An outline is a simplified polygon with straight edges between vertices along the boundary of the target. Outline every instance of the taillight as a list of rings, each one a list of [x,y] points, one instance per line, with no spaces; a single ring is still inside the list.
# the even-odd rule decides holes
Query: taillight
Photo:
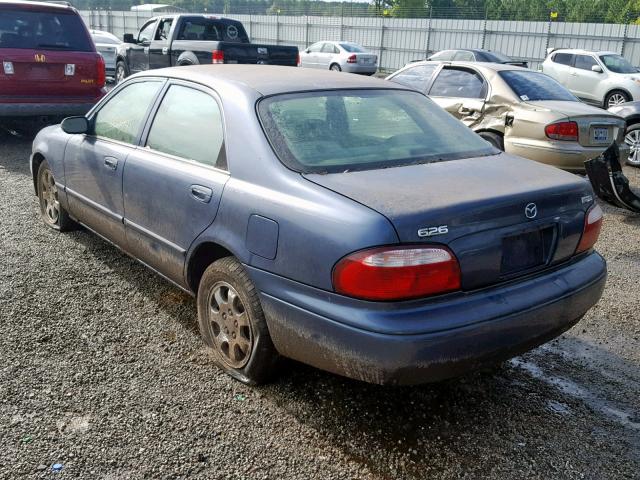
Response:
[[[545,127],[545,133],[547,137],[556,140],[577,141],[579,132],[577,123],[572,121],[568,121],[566,122],[561,122],[550,124]]]
[[[215,64],[223,64],[224,62],[224,51],[222,50],[213,50],[212,53],[212,63]]]
[[[106,80],[105,62],[103,57],[99,54],[96,62],[96,66],[97,70],[96,75],[96,82],[98,87],[101,88],[105,86]]]
[[[300,66],[301,62],[300,55],[298,52],[297,56],[296,65],[299,66]]]
[[[601,229],[603,218],[603,212],[601,208],[598,204],[594,204],[587,212],[585,215],[585,219],[582,236],[575,253],[583,252],[593,248],[599,236]]]
[[[379,247],[356,252],[345,257],[336,264],[333,271],[333,285],[337,293],[361,299],[378,301],[387,300],[404,300],[448,292],[460,289],[460,269],[456,258],[448,248],[437,246],[398,246],[394,247]]]
[[[357,63],[357,58],[355,54],[352,55],[347,58],[347,63]]]

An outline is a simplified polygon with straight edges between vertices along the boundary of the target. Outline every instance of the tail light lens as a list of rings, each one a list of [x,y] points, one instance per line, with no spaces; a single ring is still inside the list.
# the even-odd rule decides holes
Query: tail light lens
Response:
[[[106,80],[106,76],[105,63],[104,58],[99,54],[96,62],[96,66],[97,70],[96,75],[96,82],[98,87],[101,88],[105,86]]]
[[[561,122],[550,124],[545,127],[545,133],[547,137],[553,139],[557,140],[574,141],[578,141],[578,135],[579,135],[577,122],[569,121],[567,122]]]
[[[415,246],[381,247],[356,252],[345,257],[336,264],[333,271],[333,281],[335,292],[360,299],[379,301],[404,300],[448,292],[460,289],[460,269],[457,259],[448,248],[437,246],[421,247]]]
[[[347,58],[347,63],[357,63],[357,58],[355,54],[352,55]]]
[[[601,229],[603,218],[603,212],[601,208],[598,204],[594,204],[587,212],[585,215],[585,219],[582,236],[575,253],[583,252],[593,248],[599,236]]]
[[[223,64],[224,62],[224,51],[222,50],[216,50],[212,51],[212,63],[215,64]]]
[[[301,62],[300,55],[298,52],[297,56],[296,65],[299,66],[300,66]]]

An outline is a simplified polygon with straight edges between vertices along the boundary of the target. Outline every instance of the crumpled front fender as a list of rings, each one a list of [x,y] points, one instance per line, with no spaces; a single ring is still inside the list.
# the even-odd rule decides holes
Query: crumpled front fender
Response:
[[[624,174],[620,162],[620,152],[617,144],[614,143],[599,156],[584,163],[590,181],[595,192],[599,198],[615,206],[640,213],[640,197],[630,188],[628,180]]]

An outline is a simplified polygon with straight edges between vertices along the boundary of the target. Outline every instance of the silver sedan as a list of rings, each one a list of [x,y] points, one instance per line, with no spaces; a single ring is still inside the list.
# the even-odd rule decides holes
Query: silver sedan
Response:
[[[105,68],[107,77],[114,77],[115,75],[117,50],[122,42],[115,36],[109,32],[98,30],[91,30],[91,36],[96,46],[96,50],[102,55],[105,61]]]
[[[305,50],[300,53],[300,66],[308,68],[329,69],[335,71],[342,71],[370,75],[376,73],[378,67],[377,63],[378,59],[377,55],[368,52],[365,48],[355,43],[347,42],[321,41],[313,44]]]

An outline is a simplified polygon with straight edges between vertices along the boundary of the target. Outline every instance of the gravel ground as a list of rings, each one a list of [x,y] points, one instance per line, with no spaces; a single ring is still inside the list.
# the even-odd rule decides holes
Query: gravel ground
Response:
[[[262,388],[247,388],[219,372],[209,361],[196,328],[195,301],[85,230],[60,235],[45,227],[39,218],[28,169],[29,141],[0,133],[0,220],[0,478],[238,478],[307,479],[478,478],[605,479],[640,478],[640,294],[637,289],[640,272],[640,216],[608,206],[599,249],[609,261],[610,275],[604,297],[582,322],[559,339],[495,370],[437,384],[410,388],[382,388],[334,376],[291,362],[276,383]],[[56,463],[64,465],[58,474],[51,470]],[[639,184],[638,170],[628,174]]]

